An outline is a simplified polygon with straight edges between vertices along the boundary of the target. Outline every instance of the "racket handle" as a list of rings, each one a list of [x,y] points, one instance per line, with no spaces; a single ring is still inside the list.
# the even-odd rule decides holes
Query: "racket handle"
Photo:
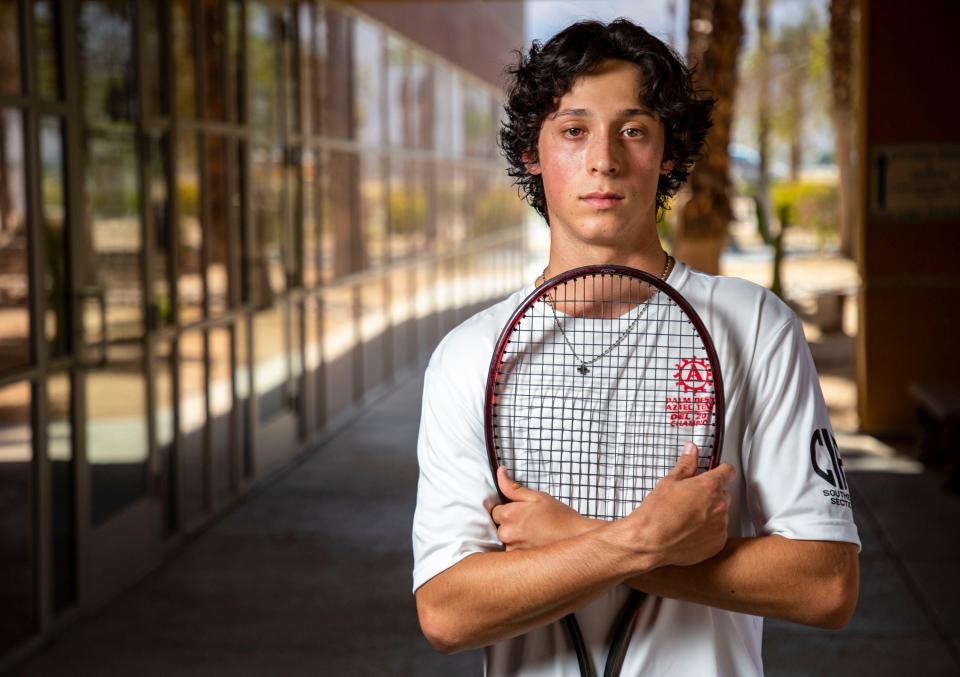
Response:
[[[576,653],[581,677],[595,677],[595,673],[592,661],[583,638],[579,625],[573,612],[565,616],[563,619],[569,638],[574,647]]]
[[[631,590],[630,594],[623,606],[614,625],[611,647],[609,651],[604,670],[603,677],[619,677],[641,604],[647,595],[637,590]]]

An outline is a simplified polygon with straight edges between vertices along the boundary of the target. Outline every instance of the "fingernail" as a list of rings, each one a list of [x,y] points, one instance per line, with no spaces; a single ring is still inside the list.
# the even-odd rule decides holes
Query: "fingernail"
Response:
[[[682,450],[682,455],[691,455],[695,453],[695,445],[689,441],[685,443],[685,444]]]

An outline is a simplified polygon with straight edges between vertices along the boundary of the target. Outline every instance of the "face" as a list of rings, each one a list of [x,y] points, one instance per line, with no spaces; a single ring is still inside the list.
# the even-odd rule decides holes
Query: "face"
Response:
[[[542,175],[552,234],[574,243],[621,247],[655,234],[656,192],[659,176],[670,171],[670,164],[663,164],[664,128],[657,116],[645,109],[641,101],[642,76],[634,65],[623,61],[606,61],[598,71],[577,79],[570,91],[561,98],[557,111],[546,118],[541,129],[538,144],[538,161],[528,165],[529,172]]]

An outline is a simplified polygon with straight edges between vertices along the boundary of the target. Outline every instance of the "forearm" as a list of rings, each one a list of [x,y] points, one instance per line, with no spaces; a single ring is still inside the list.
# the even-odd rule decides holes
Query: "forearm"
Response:
[[[471,555],[421,586],[416,593],[418,612],[424,633],[436,649],[447,653],[479,647],[521,634],[561,618],[603,592],[652,566],[652,559],[643,553],[623,546],[624,541],[619,525],[611,525],[538,548],[484,553]]]
[[[793,540],[777,536],[763,537],[730,539],[719,554],[698,564],[685,567],[662,567],[630,579],[629,585],[647,593],[765,617],[773,617],[824,628],[840,628],[847,623],[856,605],[859,586],[857,547],[849,543]]]

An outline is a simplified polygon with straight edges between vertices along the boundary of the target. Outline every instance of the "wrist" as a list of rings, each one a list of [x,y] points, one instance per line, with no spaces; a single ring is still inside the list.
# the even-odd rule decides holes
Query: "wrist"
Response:
[[[606,545],[620,554],[620,561],[622,565],[621,573],[624,580],[647,573],[663,565],[664,561],[663,553],[652,546],[649,536],[650,529],[645,520],[632,518],[605,523],[596,530],[598,537],[602,538]]]

